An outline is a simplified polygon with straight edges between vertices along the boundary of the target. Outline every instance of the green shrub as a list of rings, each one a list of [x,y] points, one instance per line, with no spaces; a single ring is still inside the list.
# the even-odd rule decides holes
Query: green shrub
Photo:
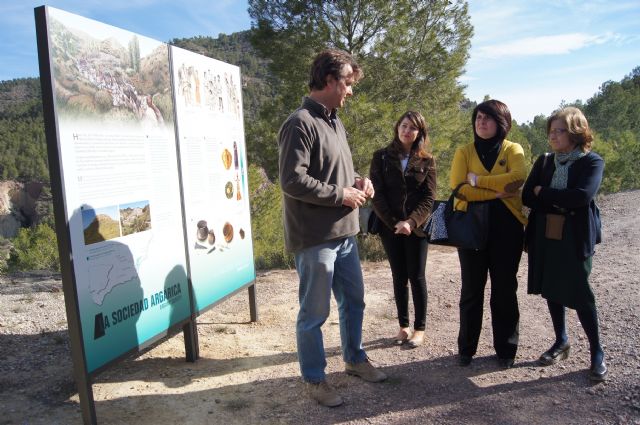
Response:
[[[173,123],[173,102],[170,94],[155,94],[153,97],[153,102],[160,111],[165,122],[166,123]]]
[[[46,270],[59,272],[60,268],[56,235],[53,229],[45,224],[40,224],[33,228],[23,228],[19,230],[18,234],[12,241],[13,245],[7,263],[7,268],[9,272],[40,270]]]
[[[382,244],[379,236],[375,235],[367,234],[359,234],[357,238],[360,260],[363,261],[382,261],[387,259],[387,257]]]
[[[107,90],[100,90],[95,93],[94,99],[97,107],[100,112],[106,112],[110,110],[113,106],[113,102],[112,97]]]
[[[11,244],[9,240],[4,238],[5,237],[0,236],[0,275],[7,273],[8,269],[7,268],[7,261],[9,257],[10,247],[11,249]]]
[[[254,261],[257,269],[285,268],[294,267],[293,256],[285,250],[284,243],[284,231],[282,219],[282,193],[279,185],[270,182],[264,170],[254,165],[250,165],[248,169],[251,204],[252,228],[254,247]]]
[[[594,150],[602,156],[605,162],[604,174],[601,191],[603,193],[611,193],[621,191],[636,189],[640,187],[640,173],[637,172],[637,162],[640,157],[640,139],[630,131],[621,131],[611,135],[609,140],[597,140],[594,144]]]

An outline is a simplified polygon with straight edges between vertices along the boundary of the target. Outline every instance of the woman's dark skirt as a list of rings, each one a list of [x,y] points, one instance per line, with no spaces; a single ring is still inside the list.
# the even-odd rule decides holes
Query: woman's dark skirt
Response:
[[[533,240],[529,247],[528,293],[540,294],[547,299],[573,309],[579,310],[595,306],[595,297],[588,282],[592,266],[592,256],[583,260],[578,258],[573,231],[569,216],[565,222],[561,240],[554,240],[545,238],[546,214],[536,214],[535,219]]]

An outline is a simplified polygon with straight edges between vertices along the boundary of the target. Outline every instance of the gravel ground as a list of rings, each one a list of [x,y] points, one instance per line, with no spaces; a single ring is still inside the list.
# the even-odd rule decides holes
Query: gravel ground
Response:
[[[364,344],[372,361],[391,377],[384,383],[370,384],[343,373],[336,306],[324,327],[329,382],[341,393],[346,403],[339,408],[327,409],[306,398],[298,371],[294,329],[297,310],[297,278],[294,270],[275,270],[258,274],[257,285],[260,321],[250,324],[247,294],[243,291],[198,318],[201,358],[195,363],[185,363],[182,335],[173,336],[138,356],[116,364],[95,378],[93,386],[98,422],[110,424],[146,424],[169,423],[200,424],[338,424],[640,424],[640,190],[604,196],[599,201],[603,218],[604,242],[598,246],[593,268],[592,282],[599,309],[602,337],[610,370],[608,382],[593,385],[588,379],[589,353],[587,341],[573,311],[568,314],[568,332],[574,348],[569,359],[551,367],[536,366],[535,359],[553,343],[553,332],[544,299],[526,294],[526,260],[521,263],[519,298],[521,314],[521,340],[515,367],[504,371],[497,367],[491,343],[490,315],[486,313],[477,357],[469,368],[458,367],[455,358],[460,280],[457,253],[451,248],[431,247],[427,264],[429,300],[426,344],[413,350],[394,346],[390,339],[397,331],[389,268],[387,263],[364,263],[367,308],[365,313]],[[53,275],[0,276],[0,424],[73,424],[82,422],[72,371],[61,282]]]

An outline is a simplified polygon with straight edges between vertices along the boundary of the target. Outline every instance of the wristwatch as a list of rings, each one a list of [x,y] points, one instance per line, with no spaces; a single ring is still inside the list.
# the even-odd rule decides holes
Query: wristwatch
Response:
[[[476,187],[477,183],[477,176],[474,175],[474,177],[470,179],[470,184],[472,187]]]

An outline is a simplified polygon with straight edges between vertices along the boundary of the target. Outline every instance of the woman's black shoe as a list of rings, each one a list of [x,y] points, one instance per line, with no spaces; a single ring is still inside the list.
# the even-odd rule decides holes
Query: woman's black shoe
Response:
[[[556,363],[557,361],[567,359],[570,353],[570,344],[567,342],[559,345],[555,344],[548,350],[541,355],[538,361],[539,364],[546,366],[552,365]]]
[[[608,373],[608,370],[603,359],[599,364],[591,366],[589,377],[591,381],[600,382],[605,381]]]

